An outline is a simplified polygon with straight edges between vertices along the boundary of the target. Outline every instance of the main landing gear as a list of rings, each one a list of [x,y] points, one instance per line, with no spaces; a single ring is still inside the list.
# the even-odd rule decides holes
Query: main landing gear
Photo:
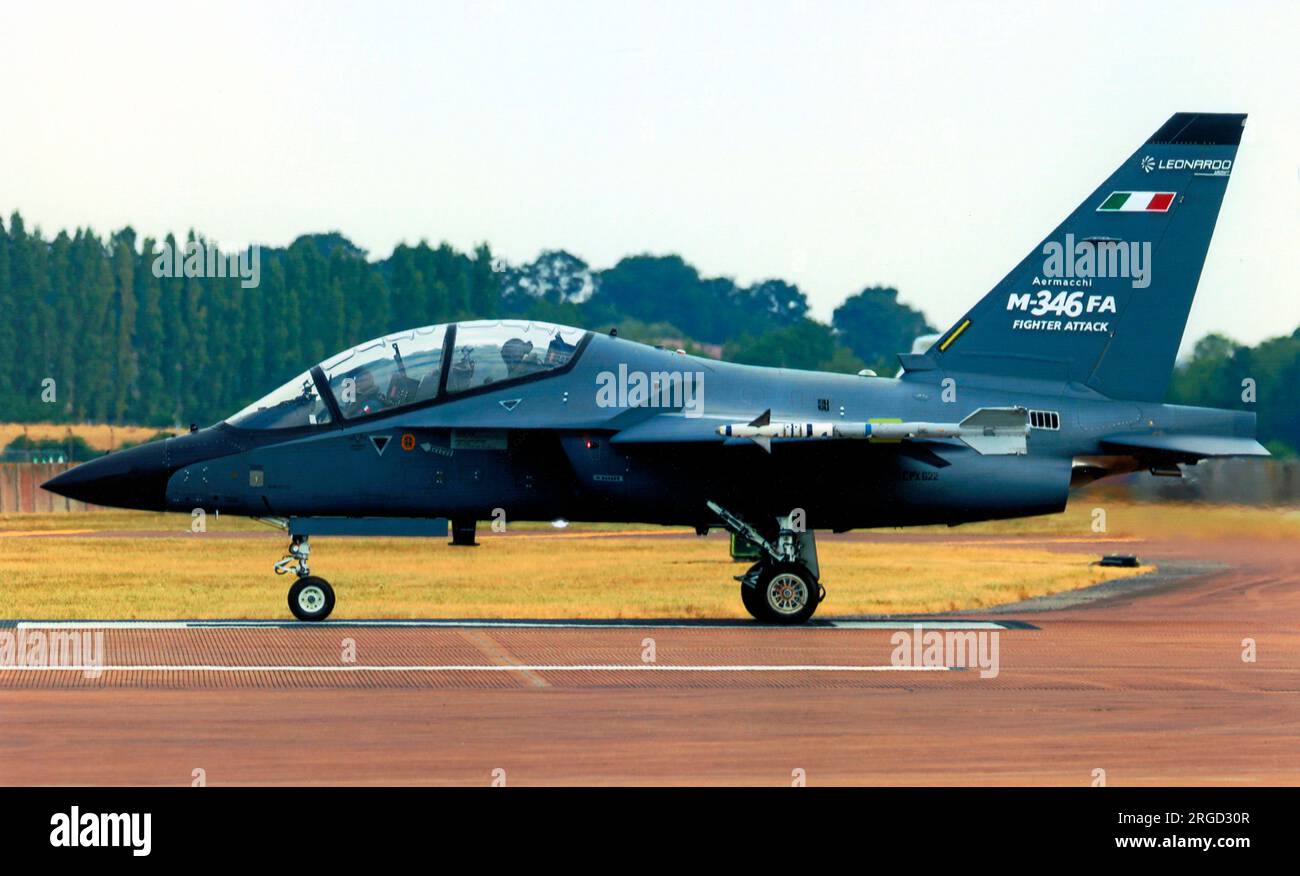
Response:
[[[288,591],[288,606],[299,621],[323,621],[331,614],[335,604],[335,596],[332,587],[325,579],[311,575],[308,563],[310,550],[309,535],[293,535],[286,556],[275,564],[274,571],[282,576],[292,570],[297,578]]]
[[[814,532],[807,530],[795,530],[789,517],[778,518],[776,540],[770,540],[746,521],[710,501],[707,506],[738,536],[752,543],[762,551],[762,558],[743,575],[737,577],[741,584],[741,600],[746,609],[757,621],[778,624],[800,624],[809,620],[825,596],[825,590],[820,584]]]

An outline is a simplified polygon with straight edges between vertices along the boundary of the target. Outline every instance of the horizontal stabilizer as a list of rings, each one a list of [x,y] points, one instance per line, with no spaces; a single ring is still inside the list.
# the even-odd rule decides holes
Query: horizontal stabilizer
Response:
[[[1200,459],[1224,457],[1267,457],[1271,455],[1269,451],[1253,438],[1233,436],[1185,434],[1132,434],[1110,436],[1100,441],[1104,448],[1113,452],[1163,453],[1190,459]]]

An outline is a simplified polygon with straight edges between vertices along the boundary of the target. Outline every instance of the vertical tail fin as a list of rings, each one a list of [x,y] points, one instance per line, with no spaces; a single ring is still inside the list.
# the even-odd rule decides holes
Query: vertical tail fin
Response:
[[[1243,129],[1245,114],[1177,113],[1157,131],[1033,251],[922,356],[902,356],[908,370],[927,369],[1055,379],[1085,385],[1116,399],[1163,401]]]

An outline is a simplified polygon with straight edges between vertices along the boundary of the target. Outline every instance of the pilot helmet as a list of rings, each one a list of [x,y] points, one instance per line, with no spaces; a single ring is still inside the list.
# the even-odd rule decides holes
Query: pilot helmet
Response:
[[[525,356],[532,351],[533,345],[530,341],[526,341],[518,338],[511,338],[504,343],[501,350],[502,358],[508,362],[517,362],[522,361]]]

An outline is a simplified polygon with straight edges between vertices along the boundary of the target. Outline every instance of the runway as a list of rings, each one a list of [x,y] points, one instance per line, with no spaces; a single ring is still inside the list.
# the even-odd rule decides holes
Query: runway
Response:
[[[692,784],[788,785],[799,775],[810,785],[1093,784],[1103,770],[1106,784],[1300,784],[1300,633],[1300,545],[1262,538],[1215,541],[1148,541],[1114,546],[1171,567],[1196,560],[1192,573],[1113,586],[1090,602],[1028,605],[984,614],[933,618],[841,619],[798,630],[729,622],[374,621],[315,625],[237,621],[52,624],[25,622],[0,629],[15,637],[69,632],[102,637],[102,659],[62,668],[0,667],[0,783],[189,785],[198,769],[209,784],[413,784],[417,785]],[[996,673],[977,665],[899,665],[897,639],[915,640],[920,631],[996,645]],[[947,544],[943,534],[909,537]]]

